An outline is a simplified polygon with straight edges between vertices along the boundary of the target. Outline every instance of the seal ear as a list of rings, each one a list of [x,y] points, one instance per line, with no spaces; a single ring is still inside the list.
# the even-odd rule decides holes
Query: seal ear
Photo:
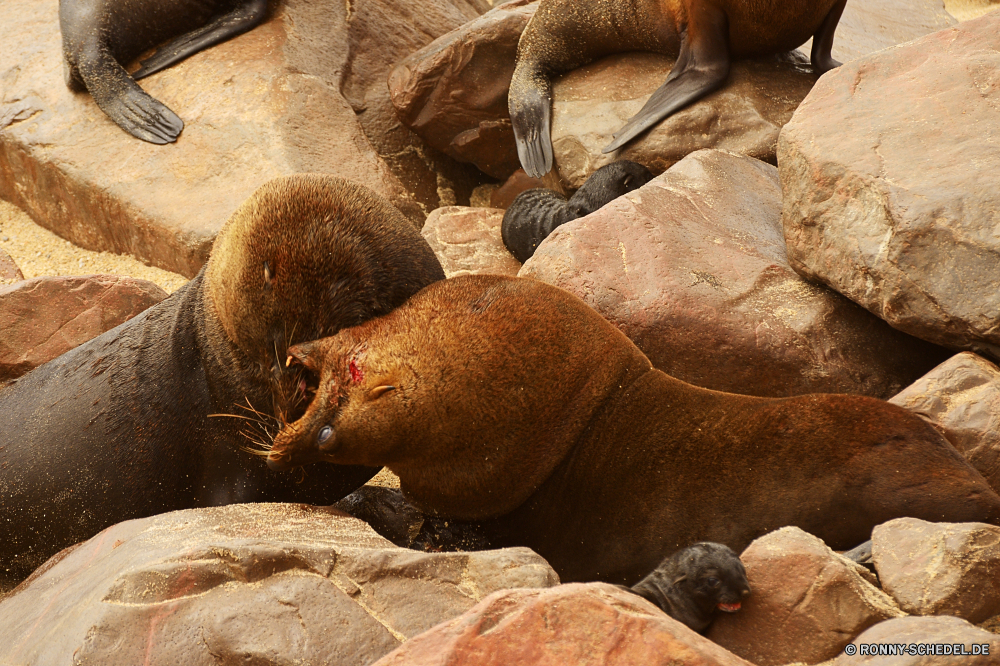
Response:
[[[686,574],[683,574],[673,580],[673,585],[676,585],[688,579]]]
[[[396,387],[391,385],[381,385],[375,387],[369,391],[368,396],[369,400],[374,400],[380,397],[386,393],[396,389]]]

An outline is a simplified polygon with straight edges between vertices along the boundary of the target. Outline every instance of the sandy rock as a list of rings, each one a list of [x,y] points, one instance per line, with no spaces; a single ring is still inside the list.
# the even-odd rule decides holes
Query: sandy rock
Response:
[[[88,541],[59,553],[0,603],[0,662],[32,665],[67,663],[107,666],[141,664],[215,665],[219,663],[368,665],[412,636],[463,613],[493,591],[514,587],[546,587],[559,581],[542,558],[525,548],[469,553],[421,553],[395,547],[360,521],[321,508],[283,504],[255,504],[182,511],[117,524]]]
[[[1000,258],[1000,240],[991,221],[1000,205],[1000,193],[990,175],[1000,169],[1000,114],[1000,51],[997,47],[1000,13],[994,12],[901,46],[850,63],[824,76],[780,135],[779,160],[784,198],[783,219],[790,263],[804,276],[829,285],[905,332],[950,347],[1000,357],[1000,295],[994,274]]]
[[[74,277],[41,277],[0,286],[0,365],[0,382],[13,379],[124,322],[166,298],[168,293],[152,282],[118,275],[93,275]]]
[[[749,666],[746,662],[716,645],[665,614],[646,600],[619,588],[602,583],[559,585],[547,590],[512,590],[495,593],[461,616],[415,638],[377,662],[377,666],[499,666],[516,664],[520,666],[695,666]]]
[[[852,641],[856,651],[854,656],[843,654],[831,662],[828,666],[995,666],[1000,652],[1000,636],[980,629],[959,618],[943,617],[907,617],[891,619],[880,623],[869,629]],[[965,653],[977,651],[977,655],[943,656],[950,645],[952,652],[957,643]],[[872,650],[890,650],[890,646],[896,646],[897,655],[872,656]],[[988,655],[982,654],[984,645],[988,646]],[[940,650],[939,654],[926,654],[932,650]],[[905,646],[905,653],[899,654],[900,646]]]
[[[835,657],[852,638],[877,622],[903,614],[892,600],[867,579],[871,574],[862,567],[835,553],[819,539],[795,527],[786,527],[755,540],[740,556],[746,568],[752,592],[739,613],[719,616],[708,629],[708,638],[759,666],[768,666],[798,662],[813,664]]]
[[[994,489],[1000,492],[1000,367],[968,351],[951,357],[888,401],[913,411],[935,425],[986,479]]]
[[[907,613],[919,615],[953,615],[975,623],[981,622],[1000,613],[1000,527],[979,523],[932,523],[912,518],[899,518],[876,527],[872,536],[872,555],[883,589],[890,594]]]
[[[132,139],[105,116],[87,93],[70,93],[63,80],[58,4],[51,0],[28,0],[7,5],[14,17],[0,23],[0,167],[0,195],[26,210],[34,220],[82,247],[128,253],[166,269],[192,277],[206,260],[215,234],[234,209],[259,185],[277,176],[303,172],[323,172],[357,180],[390,199],[417,223],[426,215],[370,144],[351,104],[364,109],[365,101],[383,81],[396,51],[426,41],[476,15],[466,0],[346,3],[333,0],[278,3],[271,18],[254,30],[203,52],[141,82],[144,89],[174,110],[187,124],[176,145],[158,146]],[[370,130],[388,151],[395,139],[373,118]]]
[[[519,272],[576,293],[633,340],[657,368],[698,386],[754,395],[782,396],[813,392],[856,393],[888,398],[946,357],[939,349],[899,333],[861,308],[830,291],[802,280],[787,264],[780,223],[781,192],[775,168],[760,161],[719,151],[695,152],[651,182],[594,213],[557,228]]]
[[[0,248],[0,284],[18,281],[24,279],[24,275],[9,254]]]
[[[489,274],[516,275],[522,265],[506,250],[501,237],[501,227],[504,211],[493,208],[473,208],[454,206],[437,209],[430,214],[422,230],[422,234],[437,256],[448,278],[469,274]]]
[[[650,53],[630,53],[610,56],[568,73],[555,82],[552,127],[554,161],[561,177],[571,188],[578,188],[596,169],[618,159],[637,161],[658,174],[691,152],[705,148],[724,149],[774,163],[778,134],[817,80],[807,59],[796,53],[752,60],[740,60],[733,63],[728,81],[724,87],[667,118],[637,140],[612,153],[602,154],[601,150],[613,140],[613,134],[641,109],[649,97],[666,80],[675,59]]]

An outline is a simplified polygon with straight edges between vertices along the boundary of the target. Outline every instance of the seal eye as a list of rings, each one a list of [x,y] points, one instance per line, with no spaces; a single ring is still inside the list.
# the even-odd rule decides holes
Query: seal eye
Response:
[[[333,432],[332,428],[329,426],[323,426],[319,431],[317,435],[317,443],[321,445],[329,439]]]
[[[720,583],[719,579],[718,579],[714,577],[710,577],[706,579],[706,583],[712,587],[718,587]]]

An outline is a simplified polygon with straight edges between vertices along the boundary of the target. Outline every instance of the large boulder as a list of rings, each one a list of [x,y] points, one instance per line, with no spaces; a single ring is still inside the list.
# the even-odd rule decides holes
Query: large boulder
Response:
[[[1000,357],[1000,297],[995,277],[1000,258],[1000,237],[995,232],[1000,193],[992,176],[1000,167],[996,138],[1000,133],[1000,12],[995,12],[892,49],[848,63],[823,77],[782,132],[778,151],[784,199],[783,219],[790,263],[804,276],[829,285],[905,332],[947,346]]]
[[[667,615],[644,599],[621,588],[601,583],[575,583],[544,590],[514,590],[495,593],[461,616],[420,635],[377,662],[377,666],[635,666],[751,666],[747,662],[718,646]]]
[[[872,536],[872,557],[883,589],[890,594],[907,613],[919,615],[953,615],[977,624],[1000,613],[1000,527],[979,523],[933,523],[913,518],[899,518],[875,527]]]
[[[515,276],[522,266],[504,246],[501,236],[501,227],[504,211],[492,208],[474,208],[453,206],[437,209],[429,215],[421,232],[439,260],[447,278],[463,275],[488,273]]]
[[[851,647],[827,666],[995,666],[1000,649],[1000,636],[976,627],[964,620],[954,617],[936,616],[932,617],[907,617],[891,619],[880,623],[869,629],[851,642]],[[962,656],[947,656],[956,654],[956,645]]]
[[[59,553],[0,603],[0,663],[28,665],[69,664],[116,666],[182,664],[192,666],[233,663],[275,666],[290,664],[368,665],[411,637],[460,614],[494,591],[515,587],[547,587],[559,581],[541,557],[524,548],[468,553],[422,553],[395,547],[362,522],[335,511],[301,505],[258,504],[180,511],[114,525],[90,540]]]
[[[0,196],[23,208],[35,221],[82,247],[128,253],[154,265],[192,277],[206,260],[215,234],[234,209],[259,185],[277,176],[303,172],[325,172],[361,182],[392,201],[417,224],[426,214],[366,138],[365,124],[385,153],[407,142],[386,120],[387,105],[378,102],[388,68],[406,49],[415,48],[477,15],[476,9],[466,0],[397,0],[278,2],[271,18],[250,32],[211,48],[141,82],[144,89],[170,107],[187,123],[177,143],[160,147],[137,140],[122,131],[100,111],[89,94],[71,92],[64,83],[57,1],[27,0],[8,6],[8,18],[0,23],[0,187]],[[429,172],[413,177],[437,184],[437,177]],[[360,123],[352,104],[366,117]]]
[[[996,491],[1000,494],[1000,368],[972,352],[963,352],[950,358],[889,400],[920,415],[938,428],[984,477]]]
[[[835,553],[819,539],[795,527],[786,527],[755,540],[740,556],[746,568],[752,592],[739,613],[719,616],[708,630],[708,638],[759,666],[775,666],[792,662],[817,663],[837,656],[852,638],[874,624],[903,614],[890,597],[873,585],[874,579],[863,567]]]
[[[557,228],[525,264],[518,275],[548,282],[577,294],[631,338],[656,367],[673,376],[699,386],[745,394],[783,396],[813,392],[856,393],[888,398],[945,358],[943,350],[904,335],[836,293],[801,279],[788,265],[781,228],[781,191],[776,168],[757,160],[719,151],[696,151],[645,186],[618,199],[598,211]]]
[[[0,382],[13,379],[130,319],[168,296],[162,288],[149,281],[117,275],[92,275],[75,277],[41,277],[0,286],[0,368]]]

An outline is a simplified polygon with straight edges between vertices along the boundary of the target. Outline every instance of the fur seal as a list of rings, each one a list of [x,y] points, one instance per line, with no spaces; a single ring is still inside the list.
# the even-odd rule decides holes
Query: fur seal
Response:
[[[523,263],[532,256],[538,245],[560,225],[596,211],[617,198],[644,185],[653,178],[653,174],[643,165],[627,160],[620,160],[597,169],[569,199],[552,190],[541,188],[527,190],[518,195],[504,213],[501,229],[503,243],[517,260]]]
[[[287,371],[283,363],[287,346],[296,341],[315,339],[390,311],[430,282],[445,278],[437,259],[417,230],[389,203],[362,186],[330,176],[300,175],[267,182],[236,210],[218,236],[206,268],[173,295],[125,323],[39,367],[0,391],[0,572],[22,577],[62,548],[88,538],[113,523],[173,510],[241,502],[279,501],[330,504],[359,487],[378,470],[367,467],[320,466],[300,474],[277,474],[245,450],[251,443],[241,432],[266,441],[280,418],[295,419],[305,408],[293,400],[300,373]]]
[[[550,562],[563,581],[600,580],[631,585],[656,567],[667,554],[700,541],[724,542],[739,552],[760,535],[793,524],[840,550],[868,539],[873,526],[902,515],[934,521],[1000,523],[1000,497],[938,431],[911,412],[879,400],[859,396],[818,394],[776,399],[729,394],[695,387],[658,371],[626,336],[573,294],[531,279],[479,275],[455,278],[429,286],[392,313],[326,339],[291,347],[289,362],[307,369],[306,384],[317,391],[301,419],[287,424],[276,437],[267,462],[277,469],[316,461],[387,466],[399,476],[404,496],[422,510],[461,520],[485,521],[492,546],[528,545]]]
[[[662,609],[666,614],[698,632],[705,632],[718,610],[731,613],[739,611],[742,602],[751,592],[745,569],[737,554],[725,545],[711,542],[700,542],[687,547],[668,557],[652,572],[631,588],[625,588],[647,599]]]
[[[628,51],[652,51],[678,57],[665,83],[654,92],[642,109],[617,133],[603,152],[614,151],[667,116],[724,85],[732,58],[788,52],[813,38],[811,60],[815,70],[822,73],[839,65],[831,56],[834,34],[847,0],[780,0],[764,3],[747,0],[543,0],[519,39],[515,68],[509,91],[509,110],[521,164],[530,176],[540,177],[552,168],[551,120],[552,78],[609,54]]]
[[[264,21],[268,0],[60,0],[59,14],[67,85],[74,91],[89,91],[97,104],[116,124],[134,137],[156,144],[174,143],[183,128],[183,121],[166,106],[143,91],[135,81],[172,65],[204,49],[247,31]],[[134,74],[129,75],[124,67],[144,51],[171,38],[148,58]]]

